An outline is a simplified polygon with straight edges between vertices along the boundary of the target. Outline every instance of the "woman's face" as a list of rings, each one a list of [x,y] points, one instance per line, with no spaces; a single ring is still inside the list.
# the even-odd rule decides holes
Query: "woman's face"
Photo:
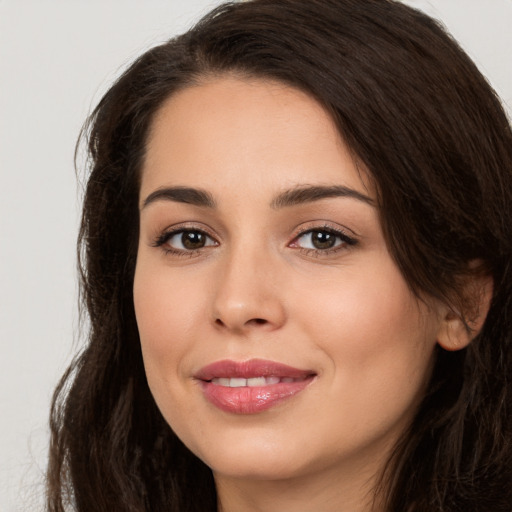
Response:
[[[436,339],[443,318],[441,306],[416,300],[386,248],[372,189],[365,184],[365,175],[339,136],[332,121],[319,104],[302,92],[278,83],[224,77],[182,90],[170,98],[158,112],[150,132],[140,191],[140,236],[134,286],[134,301],[148,383],[163,416],[182,441],[213,470],[216,477],[283,479],[324,472],[365,471],[380,463],[411,418],[429,376]]]

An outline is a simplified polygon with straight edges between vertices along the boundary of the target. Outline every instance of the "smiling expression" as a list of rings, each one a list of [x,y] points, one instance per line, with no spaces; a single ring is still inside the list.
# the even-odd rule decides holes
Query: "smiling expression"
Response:
[[[156,114],[149,137],[140,190],[140,236],[134,286],[134,301],[148,383],[162,415],[185,444],[213,469],[216,478],[228,475],[244,478],[277,479],[328,471],[338,473],[356,467],[376,467],[410,421],[428,378],[442,316],[436,304],[419,301],[412,293],[387,250],[371,187],[365,183],[364,173],[342,141],[330,117],[318,103],[300,91],[275,82],[221,77],[185,89],[170,97]]]

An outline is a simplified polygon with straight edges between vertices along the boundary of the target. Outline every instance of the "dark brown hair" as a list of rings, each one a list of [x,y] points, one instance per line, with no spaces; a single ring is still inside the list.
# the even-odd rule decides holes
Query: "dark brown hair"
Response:
[[[318,100],[333,117],[344,140],[369,172],[377,188],[382,227],[392,256],[413,291],[444,300],[470,319],[471,308],[461,284],[473,272],[486,272],[494,278],[494,294],[485,325],[466,349],[451,353],[438,348],[432,378],[413,422],[392,455],[382,479],[388,512],[477,511],[510,512],[512,500],[512,132],[499,100],[468,57],[434,20],[400,3],[389,0],[257,0],[221,5],[185,34],[145,53],[117,80],[95,109],[84,132],[88,137],[91,169],[86,188],[80,238],[82,296],[90,322],[88,342],[59,385],[55,395],[51,418],[52,433],[48,474],[48,510],[63,511],[68,503],[77,512],[216,511],[216,495],[211,471],[184,446],[163,419],[148,388],[143,368],[132,294],[138,235],[138,199],[139,177],[149,127],[156,111],[170,94],[210,76],[228,73],[277,80],[302,90]]]

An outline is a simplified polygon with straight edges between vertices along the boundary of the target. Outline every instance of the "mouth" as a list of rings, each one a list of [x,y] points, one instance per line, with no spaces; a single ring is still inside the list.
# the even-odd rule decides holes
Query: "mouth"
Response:
[[[316,373],[310,370],[304,370],[268,360],[253,359],[245,362],[239,362],[228,360],[219,361],[201,369],[195,377],[200,382],[204,397],[216,407],[226,412],[237,414],[255,414],[269,409],[293,397],[306,388],[316,378]]]

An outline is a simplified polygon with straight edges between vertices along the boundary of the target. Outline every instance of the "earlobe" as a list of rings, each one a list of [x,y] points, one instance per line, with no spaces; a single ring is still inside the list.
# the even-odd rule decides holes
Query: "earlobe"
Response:
[[[440,346],[446,350],[451,351],[456,351],[465,348],[478,333],[468,327],[468,326],[463,320],[462,316],[453,310],[449,310],[442,322],[437,338],[437,341]]]
[[[446,350],[451,351],[456,351],[467,347],[482,329],[491,303],[493,292],[493,280],[491,276],[487,275],[478,275],[468,277],[468,282],[466,286],[466,296],[469,306],[468,311],[462,314],[452,308],[448,308],[443,319],[440,329],[438,333],[437,341],[440,346]]]

